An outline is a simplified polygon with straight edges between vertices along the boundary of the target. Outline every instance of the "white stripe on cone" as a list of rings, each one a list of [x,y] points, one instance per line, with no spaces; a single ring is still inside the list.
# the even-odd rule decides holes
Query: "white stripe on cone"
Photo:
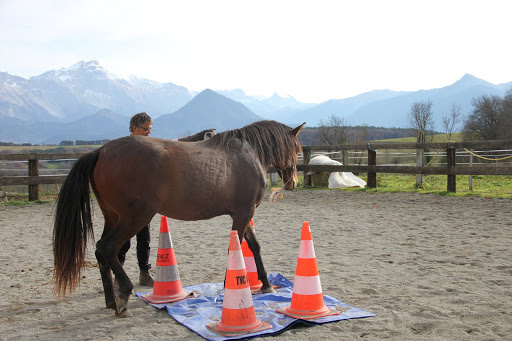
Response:
[[[322,293],[321,284],[319,275],[315,276],[301,276],[295,275],[294,283],[293,288],[293,292],[298,294],[305,295],[314,295]]]
[[[309,259],[316,258],[313,242],[312,240],[301,240],[300,242],[299,249],[299,253],[298,258]]]
[[[240,250],[235,250],[229,251],[228,260],[228,265],[227,269],[230,270],[238,270],[245,269],[244,257],[243,256],[241,248]]]

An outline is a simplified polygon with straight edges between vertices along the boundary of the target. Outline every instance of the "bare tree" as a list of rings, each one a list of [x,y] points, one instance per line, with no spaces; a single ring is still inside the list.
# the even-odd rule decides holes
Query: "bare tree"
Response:
[[[503,116],[503,106],[504,102],[503,99],[495,95],[484,95],[477,98],[473,99],[473,110],[466,121],[464,128],[464,134],[466,139],[475,140],[497,140],[500,136],[500,126],[506,117]]]
[[[350,135],[349,140],[356,144],[361,144],[366,142],[371,139],[370,138],[370,134],[367,125],[363,125],[359,126],[355,126]],[[354,159],[357,160],[355,163],[360,165],[362,162],[362,157],[364,153],[364,152],[360,150],[358,151],[353,152]],[[344,164],[346,164],[345,160],[344,159]]]
[[[337,145],[346,144],[348,137],[348,130],[347,125],[344,119],[338,116],[334,115],[330,115],[326,122],[320,120],[318,129],[317,138],[322,144],[329,145]]]
[[[369,130],[367,125],[362,125],[354,127],[348,139],[350,141],[357,144],[366,142],[370,139],[370,135]]]
[[[450,112],[442,117],[444,130],[447,135],[448,140],[451,140],[452,135],[456,130],[459,126],[459,125],[462,121],[462,116],[461,109],[460,105],[456,104],[453,104]]]
[[[408,114],[408,118],[410,127],[415,129],[418,131],[422,131],[426,133],[433,131],[433,117],[432,106],[433,104],[431,100],[424,101],[414,102],[411,106],[410,112]]]
[[[411,107],[408,117],[409,123],[411,127],[417,131],[417,143],[425,143],[426,134],[430,133],[432,136],[433,128],[433,123],[432,100],[425,100],[427,101],[414,102]],[[417,149],[416,154],[416,166],[424,166],[425,162],[425,150]],[[422,185],[422,174],[416,174],[416,186],[419,187]]]

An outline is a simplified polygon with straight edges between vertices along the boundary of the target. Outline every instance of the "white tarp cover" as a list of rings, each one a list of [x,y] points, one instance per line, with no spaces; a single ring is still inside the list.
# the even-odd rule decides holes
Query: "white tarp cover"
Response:
[[[332,172],[329,177],[329,181],[328,188],[336,188],[357,187],[364,188],[367,183],[350,172]],[[314,156],[310,161],[309,164],[314,165],[342,165],[342,163],[331,159],[324,155]]]

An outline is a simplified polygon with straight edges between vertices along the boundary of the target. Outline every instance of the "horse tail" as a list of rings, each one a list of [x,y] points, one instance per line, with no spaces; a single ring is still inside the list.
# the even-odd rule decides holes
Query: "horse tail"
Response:
[[[67,292],[73,292],[79,284],[82,267],[84,266],[88,236],[94,238],[91,213],[89,182],[100,152],[96,150],[80,157],[71,169],[62,186],[57,201],[53,232],[54,278],[54,292],[58,297],[65,296]]]

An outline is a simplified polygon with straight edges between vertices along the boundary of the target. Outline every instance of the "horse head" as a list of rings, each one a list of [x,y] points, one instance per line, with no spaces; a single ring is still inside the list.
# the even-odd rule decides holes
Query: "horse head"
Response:
[[[287,154],[287,157],[282,160],[286,162],[280,165],[274,165],[277,171],[283,182],[283,188],[286,190],[293,190],[296,186],[298,181],[297,176],[297,170],[296,166],[298,162],[297,155],[302,150],[300,142],[297,136],[304,126],[306,122],[303,123],[303,124],[293,129],[288,132],[289,137],[292,141],[292,147]]]

